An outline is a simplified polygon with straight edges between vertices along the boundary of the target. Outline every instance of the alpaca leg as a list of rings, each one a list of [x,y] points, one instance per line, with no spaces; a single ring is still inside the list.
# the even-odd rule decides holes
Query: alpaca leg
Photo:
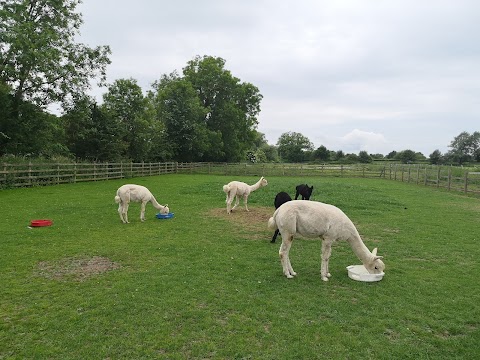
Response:
[[[321,277],[323,281],[328,281],[328,278],[332,276],[329,272],[329,260],[331,253],[331,248],[332,242],[327,239],[323,239],[322,244],[321,266]]]
[[[121,202],[119,204],[118,211],[120,218],[122,222],[122,223],[126,223],[123,216],[123,206]]]
[[[271,243],[275,243],[277,237],[279,233],[279,229],[278,229],[276,230],[275,231],[275,232],[272,238]]]
[[[129,223],[128,218],[128,213],[129,203],[127,203],[124,205],[123,212],[124,223]]]
[[[230,204],[232,203],[229,203],[229,193],[226,194],[227,214],[231,213],[230,212]]]
[[[239,201],[239,196],[237,195],[235,195],[235,204],[233,208],[232,207],[232,211],[237,208],[238,204],[239,206],[240,199]]]
[[[244,204],[247,212],[249,211],[248,208],[247,204],[248,200],[248,195],[244,195],[243,198]]]
[[[128,224],[128,203],[123,203],[122,210],[122,220],[124,224]]]
[[[233,201],[234,195],[230,195],[232,194],[230,192],[227,196],[226,202],[227,204],[227,213],[230,214],[233,209],[232,210],[231,205]]]
[[[284,236],[282,233],[282,243],[279,252],[279,254],[283,270],[284,275],[288,278],[293,278],[296,274],[293,270],[289,258],[289,253],[293,239],[293,235]]]
[[[142,222],[145,221],[145,212],[146,204],[147,203],[143,202],[141,204],[141,210],[140,219]]]

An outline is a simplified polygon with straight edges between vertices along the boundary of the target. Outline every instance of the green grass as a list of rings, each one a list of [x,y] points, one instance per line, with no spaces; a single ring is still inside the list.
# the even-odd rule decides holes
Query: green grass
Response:
[[[157,220],[152,205],[147,205],[147,222],[139,222],[139,204],[131,205],[129,213],[130,224],[121,224],[113,198],[116,190],[124,181],[108,181],[0,191],[0,359],[187,359],[449,359],[480,358],[480,287],[478,283],[480,200],[430,188],[385,180],[308,177],[307,183],[315,186],[313,199],[337,205],[352,219],[369,248],[378,247],[386,265],[385,278],[377,283],[360,283],[348,278],[345,266],[360,263],[346,242],[335,244],[330,262],[331,281],[324,283],[320,278],[320,240],[296,239],[289,254],[298,276],[291,280],[284,278],[278,256],[279,241],[270,245],[271,234],[266,228],[265,214],[273,213],[273,199],[278,191],[287,191],[293,196],[295,185],[306,181],[302,178],[268,177],[269,185],[253,193],[249,199],[250,219],[242,208],[230,216],[226,215],[222,185],[235,178],[254,184],[259,177],[233,177],[198,175],[164,175],[127,180],[149,187],[161,204],[168,204],[176,218],[168,220]],[[66,271],[78,261],[97,258],[107,259],[119,267],[93,276]],[[53,227],[28,228],[31,219],[53,219]],[[244,227],[232,219],[243,219]]]

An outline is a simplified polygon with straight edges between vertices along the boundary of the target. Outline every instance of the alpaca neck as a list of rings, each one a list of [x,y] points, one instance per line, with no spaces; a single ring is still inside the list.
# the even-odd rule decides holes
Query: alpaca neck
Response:
[[[352,236],[348,241],[353,251],[357,256],[364,264],[372,260],[373,255],[365,245],[358,234]]]
[[[154,207],[159,210],[161,210],[165,207],[161,205],[160,205],[152,195],[151,200],[151,202]]]
[[[250,190],[251,192],[256,190],[261,187],[261,185],[262,179],[260,179],[256,184],[252,185],[250,185]]]

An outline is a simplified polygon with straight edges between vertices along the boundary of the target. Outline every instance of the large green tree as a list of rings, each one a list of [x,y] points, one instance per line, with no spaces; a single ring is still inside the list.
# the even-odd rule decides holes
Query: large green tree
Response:
[[[414,163],[417,159],[417,154],[412,150],[409,149],[398,152],[395,156],[395,159],[397,159],[403,162],[404,163]]]
[[[221,135],[221,141],[215,144],[223,155],[223,158],[205,158],[205,160],[230,161],[237,161],[243,158],[244,154],[253,144],[255,137],[255,130],[258,123],[257,117],[260,111],[260,104],[262,97],[257,87],[249,83],[242,82],[231,74],[229,70],[225,69],[225,60],[218,57],[206,56],[202,57],[198,56],[188,62],[182,73],[186,80],[191,83],[205,110],[204,121],[208,130],[212,133]]]
[[[301,162],[307,160],[307,154],[312,151],[314,148],[313,144],[307,137],[300,133],[294,132],[286,132],[281,135],[277,142],[278,150],[281,159],[286,161],[293,162]]]
[[[82,93],[89,88],[91,79],[99,77],[100,82],[105,80],[106,65],[110,63],[109,58],[110,50],[108,46],[100,46],[92,48],[75,41],[82,23],[81,14],[74,12],[81,0],[0,0],[0,81],[10,85],[15,99],[18,104],[22,100],[26,100],[40,106],[44,106],[56,102],[63,102],[72,94]]]
[[[447,152],[446,156],[450,161],[455,162],[461,164],[471,160],[480,161],[480,132],[475,132],[471,134],[464,131],[455,137],[451,142],[449,146],[452,149]]]
[[[164,76],[152,85],[155,90],[154,101],[157,112],[158,119],[164,123],[165,131],[165,138],[171,157],[179,161],[200,161],[210,151],[212,146],[211,139],[215,134],[208,130],[204,121],[206,110],[202,105],[196,92],[191,83],[184,78],[180,78],[176,73]],[[216,150],[220,147],[215,146]]]
[[[44,145],[49,144],[51,138],[58,139],[56,131],[61,125],[59,117],[49,117],[43,110],[48,105],[54,103],[64,104],[88,89],[93,78],[98,78],[100,83],[105,80],[105,68],[110,62],[108,58],[110,51],[108,45],[91,48],[75,41],[82,23],[81,15],[74,11],[81,0],[0,0],[0,87],[8,86],[10,98],[9,107],[1,109],[6,112],[3,136],[4,148],[16,154],[24,154],[27,149],[19,146],[20,142],[31,144],[33,153],[42,153]],[[44,131],[34,130],[42,127]]]
[[[108,90],[103,96],[102,110],[114,121],[118,122],[118,127],[119,131],[117,135],[126,145],[125,152],[119,155],[123,158],[139,161],[145,160],[152,145],[151,136],[152,136],[151,125],[153,121],[152,113],[149,108],[150,104],[148,98],[144,96],[141,88],[134,79],[119,79],[108,86]]]
[[[330,159],[330,151],[323,145],[322,145],[316,149],[313,154],[314,161],[315,160],[317,160],[322,162],[329,161]]]
[[[121,159],[128,146],[118,134],[121,132],[120,123],[111,117],[101,106],[97,106],[94,100],[87,96],[82,96],[74,101],[71,107],[66,110],[63,120],[65,123],[67,142],[70,151],[76,158],[97,161],[105,161]]]

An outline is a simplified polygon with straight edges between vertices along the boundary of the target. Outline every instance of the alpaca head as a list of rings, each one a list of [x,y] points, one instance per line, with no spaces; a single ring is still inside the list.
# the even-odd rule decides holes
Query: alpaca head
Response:
[[[372,252],[372,258],[366,263],[364,263],[364,265],[367,270],[370,274],[378,274],[384,272],[385,268],[385,265],[382,260],[381,261],[382,256],[377,256],[377,248],[375,248]]]
[[[268,184],[268,183],[267,179],[266,179],[262,176],[260,180],[260,185],[261,187],[269,185]]]
[[[164,206],[163,209],[160,210],[160,214],[169,214],[170,211],[169,210],[168,204]]]

